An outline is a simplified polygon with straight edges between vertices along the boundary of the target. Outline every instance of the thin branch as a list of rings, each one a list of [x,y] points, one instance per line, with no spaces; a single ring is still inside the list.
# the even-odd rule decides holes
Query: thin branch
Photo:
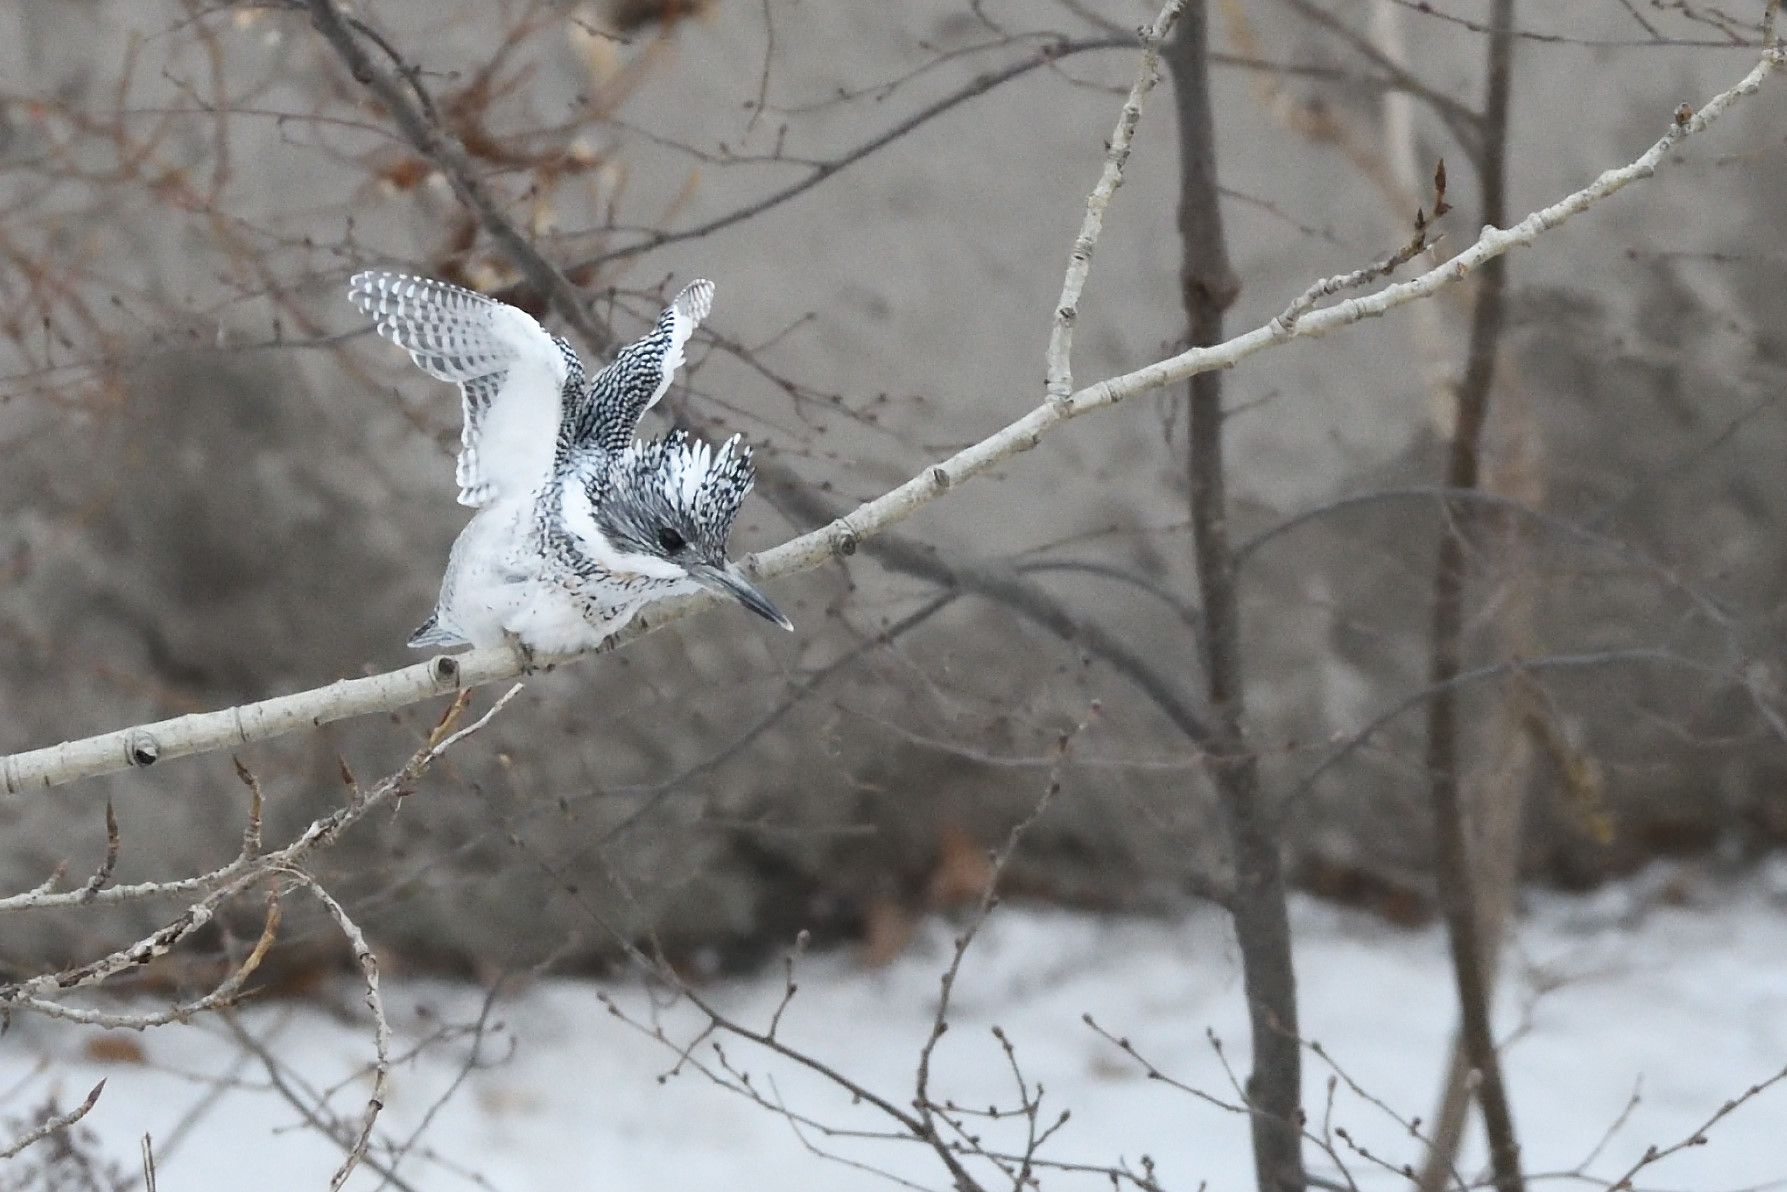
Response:
[[[1385,78],[1396,90],[1419,99],[1428,105],[1440,118],[1473,162],[1480,162],[1483,143],[1482,117],[1468,105],[1427,84],[1399,61],[1312,0],[1281,0],[1306,19],[1327,29],[1384,74]]]
[[[241,1049],[260,1063],[274,1092],[280,1095],[298,1114],[308,1126],[346,1149],[352,1145],[351,1129],[339,1119],[325,1115],[326,1097],[307,1089],[294,1088],[293,1076],[264,1042],[251,1035],[236,1015],[225,1013],[223,1020]],[[399,1192],[419,1192],[416,1186],[401,1178],[395,1168],[367,1154],[361,1161]]]
[[[1716,48],[1722,49],[1767,47],[1772,41],[1770,16],[1764,16],[1759,42],[1747,42],[1728,29],[1724,40],[1674,38],[1660,42],[1654,39],[1584,38],[1529,29],[1513,29],[1510,35],[1515,39],[1543,43],[1593,48]],[[1478,34],[1494,33],[1493,23],[1486,23],[1442,11],[1429,0],[1390,0],[1396,4],[1421,16],[1457,26]],[[1771,2],[1770,15],[1775,10]]]
[[[1185,0],[1168,0],[1151,27],[1143,31],[1143,55],[1140,70],[1128,94],[1106,152],[1102,173],[1088,198],[1081,227],[1072,247],[1046,350],[1046,393],[1051,401],[1064,402],[1071,398],[1073,385],[1071,350],[1080,297],[1088,276],[1109,203],[1123,179],[1123,173],[1146,98],[1159,80],[1159,48],[1183,9]]]
[[[1407,500],[1431,501],[1443,508],[1448,503],[1467,502],[1480,504],[1497,511],[1510,513],[1576,541],[1606,550],[1655,578],[1658,582],[1680,594],[1713,624],[1730,630],[1733,626],[1732,612],[1713,595],[1685,581],[1675,572],[1623,539],[1595,530],[1592,526],[1553,514],[1513,497],[1481,488],[1461,489],[1433,485],[1387,488],[1341,497],[1289,516],[1254,535],[1236,548],[1237,560],[1243,563],[1264,545],[1310,522],[1369,504]]]
[[[1628,1170],[1608,1186],[1608,1192],[1630,1192],[1637,1175],[1645,1169],[1681,1151],[1706,1144],[1708,1132],[1726,1117],[1774,1086],[1787,1081],[1787,1068],[1783,1068],[1765,1079],[1751,1086],[1738,1096],[1726,1101],[1696,1129],[1686,1136],[1667,1146],[1651,1145]]]
[[[676,791],[689,789],[690,785],[739,755],[833,677],[843,673],[871,650],[887,644],[930,619],[956,599],[956,591],[944,591],[910,614],[871,637],[862,640],[846,652],[792,686],[770,711],[724,746],[693,765],[652,786],[624,792],[643,798],[640,803],[599,837],[597,843],[606,847],[637,825]]]
[[[1351,290],[1362,288],[1374,281],[1392,276],[1400,267],[1429,250],[1434,244],[1428,237],[1428,223],[1425,212],[1417,211],[1415,233],[1404,246],[1380,261],[1348,272],[1318,280],[1295,299],[1277,316],[1277,322],[1283,327],[1293,327],[1303,314],[1323,300]],[[1443,188],[1436,198],[1436,215],[1447,211]],[[1439,186],[1443,187],[1445,174],[1442,165],[1437,176]]]
[[[378,961],[360,928],[335,898],[316,880],[303,871],[288,871],[321,903],[351,945],[365,984],[365,1001],[374,1018],[375,1056],[373,1067],[373,1085],[359,1128],[342,1162],[330,1180],[330,1192],[338,1192],[354,1169],[364,1158],[377,1120],[385,1105],[391,1064],[390,1051],[392,1032],[382,999]],[[481,726],[481,722],[451,736],[439,749]]]
[[[66,1128],[78,1122],[92,1110],[105,1087],[106,1082],[103,1078],[89,1093],[81,1104],[70,1111],[50,1117],[0,1151],[0,1160],[12,1159],[33,1144],[55,1132]]]
[[[802,194],[962,104],[1024,74],[1075,53],[1093,50],[1131,48],[1137,44],[1133,37],[1112,37],[1073,41],[1065,39],[1044,44],[1028,56],[982,76],[906,118],[840,157],[812,164],[812,174],[773,193],[698,225],[675,231],[655,231],[630,244],[601,252],[568,266],[568,272],[579,273],[619,260],[627,259],[670,244],[701,238],[749,219]]]
[[[108,798],[105,819],[107,842],[106,855],[100,867],[77,894],[77,901],[83,905],[91,904],[110,881],[115,870],[121,851],[121,841],[118,824],[113,803]]]
[[[1293,801],[1309,792],[1321,777],[1359,749],[1390,723],[1447,691],[1457,691],[1488,680],[1556,670],[1594,669],[1607,666],[1657,664],[1672,666],[1748,689],[1745,676],[1695,662],[1661,648],[1642,647],[1581,654],[1563,654],[1532,658],[1510,659],[1463,671],[1443,683],[1428,684],[1402,698],[1338,744],[1335,749],[1301,779],[1287,799]],[[1768,712],[1757,702],[1758,711]]]
[[[1101,706],[1095,701],[1079,723],[1059,735],[1046,788],[1029,813],[1011,828],[1003,846],[992,851],[986,881],[966,927],[954,940],[951,959],[940,979],[938,1002],[933,1016],[932,1027],[920,1051],[914,1085],[914,1105],[929,1137],[935,1137],[938,1117],[955,1124],[946,1115],[951,1106],[938,1103],[931,1094],[930,1084],[933,1055],[948,1028],[953,995],[966,954],[998,902],[998,887],[1007,866],[1026,833],[1044,815],[1062,787],[1064,771],[1076,738],[1094,723],[1101,713]],[[1010,1044],[995,1026],[995,1031],[1015,1071],[1016,1061]],[[968,1144],[979,1150],[978,1139],[968,1138]],[[1029,1181],[1014,1179],[1014,1187],[1023,1187]],[[1033,1156],[1038,1140],[1033,1139],[1029,1154]],[[1024,1097],[1022,1079],[1019,1075],[1020,1097]]]
[[[413,71],[399,71],[367,52],[361,40],[365,26],[345,16],[335,0],[289,0],[303,4],[319,34],[331,45],[355,78],[383,103],[406,140],[439,166],[463,204],[475,214],[488,235],[504,249],[539,293],[548,297],[556,309],[585,311],[585,298],[555,269],[529,265],[535,256],[516,225],[507,219],[460,142],[411,97],[427,100]],[[399,61],[392,47],[381,37],[375,43],[393,62]],[[592,341],[605,347],[609,339],[597,334]]]
[[[346,805],[316,820],[290,844],[245,864],[242,859],[208,876],[204,883],[215,888],[173,919],[137,941],[80,966],[0,985],[0,1005],[93,1025],[139,1029],[187,1019],[198,1013],[225,1007],[234,1002],[244,981],[272,944],[271,934],[277,926],[277,903],[270,906],[261,942],[235,970],[204,997],[155,1013],[116,1013],[69,1006],[53,999],[69,990],[92,987],[165,955],[194,932],[213,921],[221,907],[270,874],[302,875],[302,862],[314,852],[334,842],[351,825],[408,790],[449,745],[486,726],[520,689],[516,686],[469,728],[419,750],[401,769],[369,789],[357,788]],[[313,889],[328,908],[327,894],[312,884]],[[376,972],[368,972],[368,984],[376,989]],[[357,948],[365,942],[348,933]],[[464,704],[458,703],[450,715],[455,717]]]
[[[1201,633],[1202,618],[1196,606],[1163,583],[1128,568],[1092,559],[1065,559],[1043,558],[1015,564],[1015,571],[1025,575],[1051,572],[1088,574],[1131,586],[1155,598],[1168,607],[1178,619],[1195,633]]]
[[[640,1021],[605,994],[600,999],[613,1016],[669,1049],[676,1056],[672,1074],[690,1068],[715,1084],[785,1118],[808,1151],[860,1167],[812,1144],[802,1128],[833,1138],[907,1139],[928,1148],[942,1163],[959,1192],[980,1192],[984,1185],[975,1179],[965,1161],[974,1156],[992,1163],[1017,1188],[1032,1184],[1024,1175],[1032,1166],[1066,1170],[1035,1157],[1065,1118],[1040,1129],[1036,1117],[1042,1091],[1024,1079],[1009,1040],[994,1030],[1020,1088],[1021,1110],[970,1111],[932,1094],[932,1059],[939,1041],[947,1033],[953,992],[967,952],[998,900],[998,884],[1019,843],[1059,793],[1075,739],[1096,720],[1101,709],[1095,701],[1078,724],[1058,735],[1047,787],[1025,818],[1012,827],[1003,846],[992,852],[988,877],[966,927],[956,939],[949,964],[941,976],[939,1000],[927,1039],[918,1056],[911,1099],[906,1104],[880,1093],[836,1067],[787,1043],[779,1034],[782,1018],[797,990],[793,962],[807,945],[804,932],[785,961],[784,993],[763,1030],[754,1029],[718,1009],[703,992],[683,980],[659,958],[654,960],[623,940],[623,946],[645,971],[662,979],[708,1020],[689,1041],[673,1042],[661,1024]],[[787,1106],[773,1086],[766,1094],[748,1071],[730,1058],[717,1036],[729,1036],[799,1065],[888,1118],[894,1130],[840,1129]],[[965,1116],[997,1117],[1022,1113],[1030,1127],[1025,1152],[1011,1157],[991,1148],[964,1127]],[[711,1062],[696,1052],[707,1043],[715,1057]],[[1123,1175],[1118,1168],[1089,1168],[1114,1177]]]

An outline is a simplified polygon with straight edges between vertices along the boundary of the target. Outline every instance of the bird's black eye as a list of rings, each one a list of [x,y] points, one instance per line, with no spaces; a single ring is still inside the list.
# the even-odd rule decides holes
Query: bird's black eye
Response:
[[[681,533],[673,527],[665,526],[658,531],[658,543],[666,555],[673,555],[684,549],[687,544]]]

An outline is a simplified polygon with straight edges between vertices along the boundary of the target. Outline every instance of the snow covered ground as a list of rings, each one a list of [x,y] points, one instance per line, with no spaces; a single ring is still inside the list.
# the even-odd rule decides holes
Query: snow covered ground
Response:
[[[808,1143],[932,1189],[951,1186],[937,1160],[915,1144],[823,1135],[714,1085],[667,1048],[609,1012],[599,995],[686,1044],[704,1020],[637,983],[538,982],[491,1004],[472,1068],[474,1037],[449,1028],[476,1022],[487,1003],[477,988],[410,980],[386,983],[399,1057],[375,1157],[410,1143],[395,1172],[410,1189],[607,1189],[850,1190],[891,1187],[882,1175],[814,1155]],[[1661,871],[1586,899],[1535,897],[1520,923],[1499,1011],[1527,1170],[1614,1180],[1647,1149],[1687,1138],[1726,1101],[1787,1066],[1787,866],[1730,888]],[[990,1027],[1003,1027],[1025,1080],[1045,1087],[1041,1120],[1073,1112],[1041,1154],[1056,1161],[1104,1166],[1150,1158],[1165,1189],[1251,1189],[1245,1119],[1155,1080],[1082,1020],[1087,1013],[1172,1078],[1229,1102],[1235,1095],[1210,1036],[1243,1071],[1247,1039],[1234,944],[1214,912],[1167,924],[1009,906],[998,910],[968,954],[932,1074],[933,1095],[974,1107],[1015,1104],[1014,1073]],[[138,1035],[142,1060],[84,1030],[18,1017],[0,1040],[0,1116],[19,1119],[55,1091],[66,1109],[103,1076],[109,1083],[85,1125],[131,1175],[144,1131],[153,1134],[161,1190],[325,1189],[340,1155],[269,1082],[266,1068],[214,1021]],[[1403,1118],[1430,1117],[1453,1017],[1444,939],[1436,930],[1408,931],[1302,899],[1293,908],[1304,1028],[1359,1086]],[[931,1027],[953,927],[933,923],[895,964],[868,972],[849,954],[802,958],[778,1035],[899,1106],[911,1103],[916,1056]],[[259,1005],[240,1018],[244,1029],[284,1063],[287,1088],[356,1121],[365,1098],[372,1035],[356,993],[344,988],[335,1005]],[[1787,1181],[1787,1081],[1742,1105],[1697,1145],[1645,1171],[1637,1186],[1713,1192]],[[724,1050],[767,1099],[837,1128],[886,1131],[887,1121],[814,1076],[735,1039]],[[1340,1085],[1328,1110],[1328,1067],[1308,1056],[1310,1110],[1391,1163],[1419,1162],[1418,1146],[1392,1116]],[[766,1028],[784,991],[779,972],[705,988],[717,1008],[747,1025]],[[1353,1155],[1346,1166],[1363,1189],[1403,1182]],[[1043,1173],[1043,1188],[1109,1188],[1100,1175]],[[985,1138],[1019,1146],[1026,1122],[984,1123]],[[0,1187],[17,1187],[30,1153],[0,1168]],[[347,1186],[371,1192],[382,1178],[363,1166]],[[1344,1180],[1334,1164],[1311,1147],[1312,1171]],[[1656,896],[1665,883],[1690,895],[1683,907]],[[690,1054],[712,1067],[711,1039]]]

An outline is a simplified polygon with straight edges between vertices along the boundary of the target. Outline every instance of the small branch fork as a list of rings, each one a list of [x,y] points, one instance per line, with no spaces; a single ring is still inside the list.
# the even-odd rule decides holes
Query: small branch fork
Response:
[[[843,155],[821,161],[804,162],[810,172],[804,177],[762,197],[702,223],[674,231],[651,230],[630,243],[605,250],[573,263],[567,271],[575,276],[617,261],[629,259],[671,244],[700,239],[754,217],[795,198],[968,101],[1040,67],[1059,62],[1074,54],[1097,50],[1129,48],[1136,44],[1133,37],[1114,36],[1074,40],[1050,40],[1019,60],[976,77],[973,81],[901,120]],[[794,164],[792,159],[772,159]]]
[[[1340,1086],[1388,1119],[1405,1135],[1424,1147],[1431,1144],[1429,1128],[1418,1118],[1407,1118],[1358,1082],[1319,1041],[1304,1038],[1299,1042],[1331,1071],[1326,1083],[1326,1109],[1320,1121],[1303,1123],[1301,1136],[1322,1152],[1340,1174],[1337,1181],[1311,1175],[1309,1185],[1338,1192],[1361,1192],[1361,1185],[1349,1168],[1348,1156],[1379,1172],[1404,1180],[1415,1178],[1414,1166],[1374,1152],[1332,1120],[1336,1093]],[[1697,1128],[1670,1143],[1649,1145],[1615,1179],[1590,1175],[1590,1170],[1640,1100],[1635,1094],[1590,1153],[1570,1170],[1548,1173],[1545,1178],[1597,1185],[1607,1192],[1633,1192],[1638,1175],[1678,1153],[1708,1144],[1711,1132],[1725,1119],[1778,1086],[1787,1084],[1787,1068],[1780,1069],[1720,1104]],[[1081,1019],[1091,1031],[1135,1063],[1149,1079],[1225,1112],[1241,1115],[1257,1113],[1229,1065],[1221,1038],[1208,1032],[1208,1041],[1229,1074],[1232,1101],[1166,1072],[1144,1054],[1129,1038],[1113,1033],[1088,1014]],[[1447,1165],[1445,1186],[1462,1191],[1486,1185],[1486,1181],[1474,1180],[1454,1166]]]
[[[746,567],[758,580],[812,570],[833,558],[854,554],[861,541],[896,525],[944,493],[1031,448],[1066,421],[1204,372],[1228,367],[1298,338],[1316,338],[1421,300],[1469,277],[1489,261],[1528,244],[1635,182],[1650,177],[1689,138],[1706,130],[1735,105],[1754,94],[1787,60],[1780,43],[1772,41],[1748,73],[1697,111],[1679,108],[1663,136],[1641,156],[1506,228],[1486,227],[1474,242],[1452,259],[1413,278],[1321,309],[1300,311],[1288,326],[1281,317],[1211,347],[1195,347],[1138,369],[1082,387],[1063,398],[1051,395],[1024,416],[830,524],[755,556]],[[49,787],[171,758],[223,749],[358,715],[394,709],[481,683],[516,678],[526,662],[506,647],[473,651],[267,701],[149,724],[0,758],[0,793]],[[614,648],[712,605],[718,598],[703,594],[660,602],[599,649]],[[407,88],[399,86],[384,100],[397,110],[417,111]],[[435,146],[437,165],[453,162],[431,130],[418,146]],[[584,324],[593,322],[580,305],[554,303],[561,314],[581,313]],[[326,0],[313,0],[314,8],[332,8]]]
[[[1436,245],[1438,240],[1429,238],[1432,221],[1453,210],[1446,199],[1446,171],[1443,159],[1436,167],[1434,178],[1435,200],[1431,218],[1423,208],[1416,211],[1414,236],[1401,249],[1375,264],[1320,280],[1311,286],[1274,319],[1272,325],[1293,334],[1300,318],[1323,300],[1349,290],[1359,289],[1379,279],[1390,277],[1400,268]]]
[[[1039,1152],[1068,1119],[1066,1111],[1045,1122],[1041,1115],[1043,1087],[1025,1077],[1013,1044],[999,1027],[991,1028],[1018,1090],[1017,1106],[965,1107],[935,1092],[934,1057],[940,1041],[948,1031],[954,993],[967,953],[998,902],[998,884],[1019,843],[1059,794],[1076,739],[1099,720],[1101,709],[1095,701],[1078,724],[1060,733],[1047,784],[1029,815],[1013,826],[1003,846],[991,851],[987,881],[965,927],[954,941],[950,962],[941,976],[938,1005],[918,1057],[910,1099],[882,1094],[783,1039],[780,1033],[784,1017],[796,993],[795,962],[806,946],[804,932],[786,959],[784,994],[764,1029],[755,1029],[727,1015],[662,961],[636,951],[633,956],[649,974],[667,983],[706,1019],[689,1041],[674,1041],[663,1025],[634,1016],[605,994],[600,996],[611,1015],[667,1048],[677,1058],[666,1078],[687,1069],[787,1120],[808,1149],[823,1157],[859,1167],[855,1161],[816,1146],[809,1136],[915,1142],[929,1149],[942,1163],[958,1192],[983,1192],[988,1186],[970,1168],[971,1159],[989,1164],[1011,1188],[1033,1187],[1039,1170],[1094,1172],[1149,1192],[1159,1192],[1148,1163],[1140,1174],[1122,1165],[1094,1166],[1044,1158]],[[722,1038],[745,1043],[806,1069],[889,1120],[887,1130],[844,1128],[789,1107],[770,1083],[767,1088],[726,1052]],[[1023,1123],[1022,1147],[1008,1152],[989,1144],[974,1123],[1015,1120]]]
[[[95,903],[116,903],[204,892],[186,910],[149,935],[87,964],[0,985],[0,1012],[19,1010],[91,1026],[140,1030],[189,1020],[202,1013],[227,1010],[239,1002],[244,986],[275,944],[281,919],[280,887],[299,888],[317,900],[350,944],[364,982],[366,1002],[375,1023],[373,1086],[357,1132],[330,1184],[336,1192],[365,1155],[377,1119],[385,1103],[391,1059],[392,1032],[381,995],[379,965],[361,930],[346,910],[302,865],[369,813],[398,799],[451,747],[486,726],[522,689],[516,684],[474,723],[458,726],[469,703],[469,692],[455,701],[430,738],[400,770],[369,788],[354,784],[345,805],[313,822],[293,841],[279,850],[262,850],[262,797],[257,780],[238,762],[238,771],[251,792],[251,806],[241,851],[232,862],[198,878],[102,889],[121,846],[114,819],[108,811],[108,857],[98,874],[76,891],[55,890],[61,871],[37,889],[0,899],[0,914]],[[213,919],[227,903],[263,882],[270,886],[262,931],[250,952],[209,993],[155,1012],[123,1013],[67,1004],[60,998],[71,991],[90,988],[165,955]],[[0,1152],[4,1159],[47,1133],[79,1119],[98,1097],[101,1088],[95,1088],[85,1105]]]
[[[1679,1152],[1707,1144],[1709,1132],[1725,1118],[1778,1084],[1787,1083],[1787,1068],[1783,1068],[1765,1079],[1751,1086],[1738,1096],[1726,1101],[1696,1129],[1676,1142],[1664,1146],[1652,1145],[1619,1177],[1608,1186],[1607,1192],[1632,1192],[1635,1178],[1646,1169]]]

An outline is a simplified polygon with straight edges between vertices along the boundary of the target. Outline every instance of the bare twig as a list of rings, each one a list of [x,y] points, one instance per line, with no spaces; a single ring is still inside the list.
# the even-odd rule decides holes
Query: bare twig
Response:
[[[1319,280],[1290,303],[1277,317],[1276,324],[1287,329],[1293,328],[1302,315],[1323,300],[1350,290],[1362,288],[1374,281],[1391,276],[1405,264],[1428,251],[1435,243],[1429,239],[1429,218],[1425,211],[1417,211],[1414,235],[1404,246],[1379,262],[1351,271]],[[1450,210],[1445,197],[1445,168],[1442,161],[1436,170],[1434,218]]]
[[[350,1124],[330,1114],[323,1095],[307,1088],[282,1062],[262,1040],[256,1039],[233,1013],[226,1013],[222,1019],[238,1046],[259,1062],[273,1090],[295,1110],[307,1126],[340,1145],[346,1151],[354,1145],[354,1131]],[[373,1155],[365,1154],[360,1161],[400,1192],[419,1192],[417,1186],[401,1178],[394,1168]]]
[[[50,1117],[0,1150],[0,1160],[11,1159],[33,1144],[60,1130],[65,1129],[80,1121],[93,1109],[105,1087],[106,1081],[102,1079],[89,1093],[80,1105],[69,1111]]]
[[[1003,846],[992,852],[986,881],[966,926],[955,938],[950,962],[940,979],[939,997],[930,1032],[920,1051],[914,1090],[914,1104],[927,1128],[934,1129],[935,1114],[942,1108],[932,1097],[930,1086],[931,1064],[936,1047],[948,1029],[952,997],[966,955],[998,901],[998,885],[1015,851],[1030,828],[1044,815],[1062,787],[1063,774],[1076,739],[1096,721],[1102,709],[1095,701],[1081,721],[1058,736],[1046,788],[1027,816],[1012,827]],[[1016,1060],[1002,1034],[998,1037],[1015,1069]],[[1028,1153],[1034,1155],[1036,1139]]]
[[[335,898],[315,879],[300,871],[287,870],[288,874],[298,881],[322,904],[350,944],[364,980],[366,1005],[374,1017],[375,1053],[373,1068],[373,1085],[358,1130],[342,1162],[330,1180],[330,1192],[337,1192],[364,1157],[376,1122],[384,1107],[389,1079],[391,1030],[382,999],[378,961],[360,928]],[[458,739],[461,733],[448,740]]]
[[[1474,161],[1480,157],[1482,138],[1480,114],[1461,101],[1428,84],[1401,62],[1312,0],[1283,0],[1294,10],[1308,20],[1326,29],[1371,63],[1399,93],[1420,99],[1431,108]]]
[[[783,1017],[795,995],[794,961],[807,945],[804,933],[785,960],[783,995],[761,1031],[732,1018],[663,963],[627,946],[632,957],[651,975],[668,983],[706,1019],[692,1040],[674,1042],[661,1025],[639,1021],[604,994],[602,1000],[613,1016],[668,1048],[675,1056],[674,1072],[690,1068],[722,1088],[746,1098],[786,1119],[808,1149],[821,1156],[857,1165],[814,1145],[803,1131],[810,1130],[831,1137],[907,1139],[927,1147],[946,1168],[956,1188],[968,1192],[984,1189],[964,1161],[975,1157],[991,1163],[1016,1187],[1028,1186],[1024,1175],[1033,1169],[1096,1170],[1115,1179],[1128,1178],[1122,1169],[1053,1164],[1036,1154],[1066,1119],[1044,1124],[1040,1119],[1041,1088],[1025,1080],[1011,1044],[996,1027],[994,1032],[1018,1084],[1021,1107],[1015,1110],[969,1110],[936,1095],[932,1087],[932,1058],[947,1029],[955,985],[968,952],[998,901],[998,884],[1020,841],[1059,793],[1075,739],[1095,722],[1101,709],[1095,702],[1081,721],[1058,736],[1048,784],[1029,814],[1012,827],[1004,844],[992,853],[987,881],[964,929],[956,936],[949,964],[941,976],[938,1006],[917,1061],[909,1107],[870,1088],[841,1069],[786,1042],[779,1033]],[[767,1093],[725,1052],[722,1037],[744,1042],[799,1065],[889,1118],[890,1131],[843,1129],[802,1113],[786,1104],[773,1088]],[[1012,1155],[989,1146],[964,1124],[971,1117],[997,1118],[1021,1115],[1028,1125],[1024,1149]],[[713,1060],[697,1053],[711,1045]]]
[[[108,798],[105,818],[107,841],[106,855],[101,865],[79,893],[78,898],[81,903],[90,904],[107,885],[115,870],[121,851],[121,842],[114,804]]]
[[[1630,39],[1578,37],[1532,29],[1514,29],[1509,32],[1513,39],[1540,43],[1598,48],[1626,47],[1641,48],[1674,47],[1724,48],[1769,45],[1772,16],[1764,16],[1759,41],[1748,41],[1730,24],[1714,24],[1727,33],[1723,39],[1672,38],[1660,42],[1653,38]],[[1428,19],[1436,20],[1480,34],[1495,33],[1493,18],[1488,23],[1443,11],[1429,0],[1390,0],[1395,4]],[[1767,13],[1772,14],[1774,7],[1772,1]]]
[[[367,87],[385,106],[402,134],[423,154],[440,165],[462,203],[477,216],[484,230],[526,274],[529,283],[561,310],[585,311],[585,298],[556,270],[528,266],[532,252],[517,227],[503,213],[497,201],[479,176],[463,146],[411,97],[424,95],[413,73],[403,72],[368,53],[360,40],[370,32],[366,26],[345,16],[335,0],[287,0],[308,10],[314,27],[342,59],[357,82]],[[377,43],[386,56],[397,62],[393,48],[381,38]],[[605,345],[608,341],[597,335],[594,342]]]
[[[325,890],[303,875],[302,863],[371,811],[396,799],[451,745],[483,727],[520,691],[514,686],[479,720],[441,741],[423,747],[399,770],[371,788],[358,788],[343,807],[316,820],[288,846],[252,858],[245,856],[210,874],[173,885],[210,891],[172,920],[137,941],[83,965],[0,986],[0,1005],[85,1024],[141,1030],[234,1005],[244,982],[271,947],[279,918],[277,901],[271,902],[260,940],[246,958],[208,994],[162,1011],[123,1013],[67,1005],[56,998],[70,990],[92,987],[165,955],[199,929],[212,922],[222,907],[271,875],[286,875],[306,884],[332,914],[339,910]],[[342,914],[336,920],[355,947],[364,969],[372,956],[350,921]],[[14,910],[32,908],[29,894],[8,900]],[[376,967],[366,972],[369,988],[376,994]]]
[[[1105,213],[1117,188],[1121,185],[1133,138],[1147,97],[1157,83],[1159,50],[1184,6],[1186,0],[1172,0],[1161,9],[1152,25],[1143,31],[1143,55],[1141,67],[1122,108],[1107,149],[1102,172],[1088,198],[1081,228],[1073,244],[1054,316],[1045,361],[1045,388],[1050,401],[1068,401],[1074,388],[1071,361],[1073,335],[1080,297],[1090,272],[1093,256],[1103,228]]]
[[[1765,1079],[1753,1085],[1737,1096],[1726,1101],[1692,1132],[1673,1143],[1665,1146],[1652,1145],[1617,1179],[1608,1185],[1607,1192],[1629,1192],[1633,1187],[1633,1180],[1644,1170],[1679,1152],[1706,1144],[1708,1132],[1725,1118],[1776,1085],[1787,1081],[1787,1068],[1783,1068]]]
[[[1476,684],[1528,673],[1538,674],[1554,670],[1585,670],[1609,667],[1654,665],[1677,668],[1739,686],[1745,686],[1745,676],[1691,660],[1663,648],[1642,647],[1580,654],[1559,654],[1532,658],[1503,660],[1460,672],[1443,684],[1430,684],[1405,695],[1366,724],[1338,741],[1332,750],[1299,781],[1286,800],[1293,802],[1308,794],[1319,779],[1366,744],[1392,722],[1416,708],[1426,706],[1443,689],[1457,692]],[[1758,702],[1759,711],[1769,711]]]
[[[1092,50],[1133,48],[1137,41],[1132,37],[1110,37],[1072,41],[1064,39],[1047,42],[1025,57],[996,70],[980,75],[969,83],[911,115],[839,157],[810,164],[811,172],[804,178],[720,216],[683,230],[650,232],[633,243],[599,252],[568,267],[570,272],[578,273],[642,254],[670,244],[702,238],[787,202],[906,136],[923,125],[1006,82],[1073,54]]]

